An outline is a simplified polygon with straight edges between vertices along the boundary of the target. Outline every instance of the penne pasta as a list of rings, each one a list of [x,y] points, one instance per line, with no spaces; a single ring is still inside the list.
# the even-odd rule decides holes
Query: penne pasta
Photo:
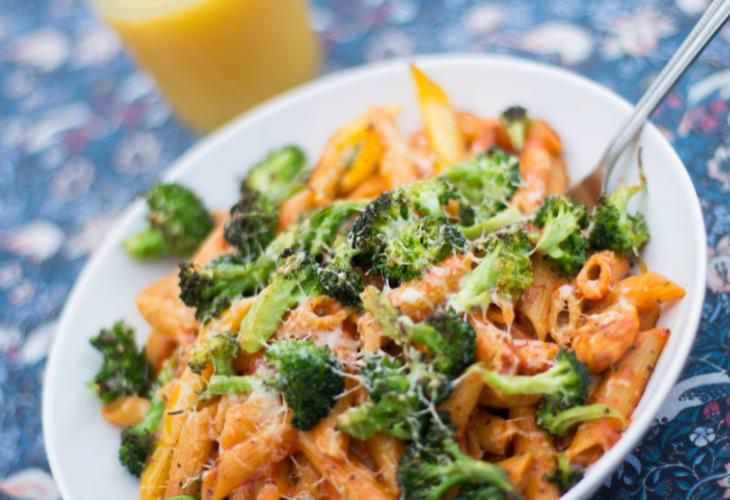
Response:
[[[587,261],[577,276],[576,281],[577,289],[581,296],[587,299],[596,300],[604,298],[615,284],[628,273],[629,269],[628,261],[623,257],[621,257],[610,251],[604,251],[593,254]]]
[[[571,462],[586,465],[594,462],[619,439],[625,425],[629,420],[643,393],[649,378],[669,336],[669,332],[661,328],[640,332],[636,343],[617,365],[615,369],[604,376],[592,396],[592,402],[607,404],[623,418],[625,423],[613,418],[606,418],[581,424],[578,429],[566,452]]]

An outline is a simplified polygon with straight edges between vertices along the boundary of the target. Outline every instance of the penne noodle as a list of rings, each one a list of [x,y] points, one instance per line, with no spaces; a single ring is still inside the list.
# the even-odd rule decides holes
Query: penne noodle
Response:
[[[532,457],[531,464],[524,491],[525,497],[531,500],[536,499],[540,500],[557,499],[561,496],[557,486],[546,479],[554,471],[556,460],[556,452],[551,439],[546,433],[537,427],[535,420],[535,409],[531,407],[518,407],[510,410],[510,417],[518,428],[515,438],[514,451],[516,455],[529,453]]]
[[[393,500],[397,497],[391,493],[380,483],[372,472],[362,465],[358,463],[353,459],[347,460],[339,460],[324,453],[317,447],[316,441],[311,433],[299,431],[297,435],[298,446],[300,450],[318,472],[342,495],[349,500]]]
[[[481,451],[494,455],[506,455],[514,437],[517,432],[517,428],[513,422],[509,420],[486,412],[482,410],[477,410],[473,414],[469,423],[469,431],[474,430]]]
[[[456,431],[457,436],[461,436],[465,432],[469,419],[479,400],[479,396],[484,385],[478,372],[472,372],[466,374],[460,379],[447,399],[440,405],[439,410],[446,412],[450,415],[450,420]]]
[[[560,347],[568,347],[572,342],[573,338],[583,314],[579,298],[576,295],[574,286],[565,284],[553,291],[550,308],[549,321],[549,328],[550,336]]]
[[[634,347],[624,356],[613,370],[605,374],[591,398],[591,402],[606,404],[624,418],[625,423],[613,418],[606,418],[584,423],[579,426],[573,439],[566,452],[571,462],[586,465],[594,462],[617,441],[642,396],[649,378],[669,336],[669,330],[654,329],[640,333]]]
[[[533,258],[533,283],[522,295],[517,307],[520,313],[529,320],[531,326],[539,340],[546,340],[550,329],[551,309],[554,299],[554,292],[564,286],[564,281],[552,271],[543,259]]]
[[[576,331],[572,345],[578,359],[582,362],[594,373],[600,373],[619,361],[634,343],[639,331],[640,323],[636,308],[631,304],[625,301],[621,301],[602,312],[589,316],[584,324]]]
[[[613,286],[629,272],[629,265],[626,258],[619,256],[610,251],[603,251],[594,254],[588,259],[579,273],[576,279],[577,290],[582,297],[591,300],[598,300],[604,298]]]
[[[213,414],[211,406],[198,411],[194,411],[187,415],[187,419],[182,428],[181,433],[185,438],[178,443],[173,452],[170,473],[165,493],[166,497],[189,494],[194,494],[199,486],[199,479],[213,447],[213,439],[210,430]]]
[[[399,486],[397,476],[399,462],[405,445],[402,441],[384,434],[377,434],[372,438],[366,441],[366,445],[379,473],[382,477],[393,496],[397,498],[399,495]]]
[[[620,281],[613,290],[612,297],[613,301],[618,300],[622,297],[634,304],[640,313],[653,311],[659,306],[666,303],[672,303],[684,297],[685,293],[683,289],[668,279],[656,273],[650,272],[645,272],[638,275],[630,276]]]
[[[527,488],[527,484],[533,460],[531,452],[516,454],[495,464],[499,466],[507,473],[508,477],[517,489],[519,491],[524,494]]]

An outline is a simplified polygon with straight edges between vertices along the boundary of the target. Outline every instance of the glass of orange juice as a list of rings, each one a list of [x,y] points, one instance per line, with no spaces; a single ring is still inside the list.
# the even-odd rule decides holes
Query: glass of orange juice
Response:
[[[136,61],[154,77],[162,94],[169,100],[182,120],[198,131],[209,131],[219,126],[246,109],[286,89],[312,77],[317,73],[319,64],[318,41],[310,26],[307,0],[90,0],[99,14],[116,29]]]

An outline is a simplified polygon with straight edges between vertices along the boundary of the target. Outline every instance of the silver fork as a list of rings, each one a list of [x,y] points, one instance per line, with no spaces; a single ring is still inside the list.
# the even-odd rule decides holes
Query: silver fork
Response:
[[[726,21],[730,15],[730,0],[713,0],[679,48],[642,96],[631,114],[616,133],[592,172],[579,183],[570,188],[568,195],[590,206],[594,206],[602,193],[606,192],[612,172],[629,145],[635,142],[648,118],[661,101]]]

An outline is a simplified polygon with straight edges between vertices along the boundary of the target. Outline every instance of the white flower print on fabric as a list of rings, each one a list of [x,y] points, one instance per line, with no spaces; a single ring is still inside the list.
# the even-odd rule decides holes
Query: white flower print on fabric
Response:
[[[580,63],[589,57],[593,49],[593,40],[587,31],[581,27],[570,23],[558,22],[551,22],[542,25],[530,31],[520,39],[518,46],[523,49],[532,52],[547,55],[555,54],[559,55],[561,62],[570,65]]]
[[[698,426],[694,431],[690,433],[689,438],[694,445],[698,447],[702,447],[706,446],[711,443],[715,440],[716,436],[715,430],[709,427],[703,426]]]
[[[124,174],[131,175],[135,175],[140,174],[153,168],[158,164],[162,151],[162,145],[159,140],[154,134],[147,132],[138,132],[125,137],[118,146],[114,158],[115,169]]]
[[[12,49],[13,59],[17,64],[31,66],[43,72],[48,73],[57,69],[67,61],[70,50],[70,44],[67,36],[58,30],[52,29],[47,29],[31,33],[20,39],[15,43]]]
[[[716,293],[730,293],[730,234],[720,239],[715,247],[709,249],[709,255],[707,282],[709,289]]]
[[[655,6],[642,6],[630,15],[617,17],[610,25],[610,33],[603,43],[603,54],[609,59],[617,59],[624,56],[635,57],[641,57],[647,55],[658,47],[659,40],[675,32],[675,24],[671,18],[663,14]]]
[[[43,220],[35,220],[15,230],[7,232],[0,232],[0,248],[19,255],[25,256],[37,261],[42,261],[54,255],[61,245],[63,241],[64,235],[60,228],[51,222]]]

